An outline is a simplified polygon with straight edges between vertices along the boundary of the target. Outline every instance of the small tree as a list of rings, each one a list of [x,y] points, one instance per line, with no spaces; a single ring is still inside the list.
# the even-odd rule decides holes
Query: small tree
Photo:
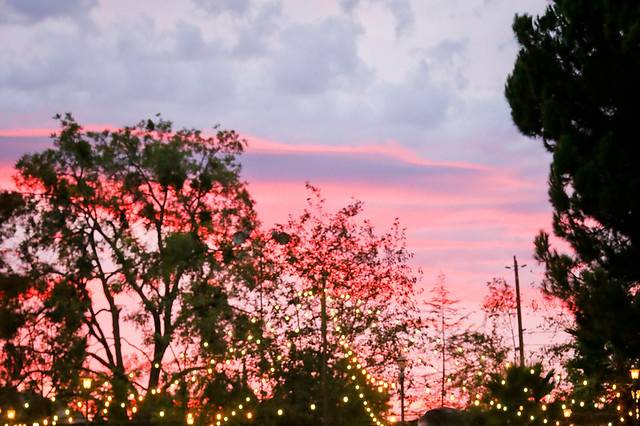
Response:
[[[451,389],[456,389],[456,399],[454,405],[463,406],[472,406],[480,396],[484,394],[491,374],[502,370],[509,354],[509,349],[503,345],[501,337],[495,334],[486,333],[481,330],[466,330],[461,333],[452,334],[449,338],[449,347],[452,348],[449,353],[451,367],[447,375],[447,381]]]
[[[450,349],[448,352],[450,368],[447,374],[447,381],[451,388],[456,389],[457,396],[455,405],[468,406],[476,403],[478,396],[484,394],[491,373],[502,371],[510,351],[505,342],[505,330],[510,330],[513,343],[513,350],[515,355],[515,338],[512,321],[515,308],[515,294],[503,279],[494,279],[487,283],[488,293],[481,304],[484,317],[483,325],[461,331],[455,331],[448,337],[448,345]]]
[[[462,327],[467,316],[461,314],[458,305],[459,301],[452,298],[450,292],[446,286],[446,279],[444,275],[440,274],[432,290],[432,296],[426,303],[428,310],[427,316],[429,326],[434,330],[430,337],[435,346],[434,353],[439,353],[440,376],[440,402],[441,406],[445,405],[446,396],[448,388],[452,388],[452,382],[448,374],[449,363],[453,361],[452,354],[459,348],[452,346],[448,339],[452,336],[460,333]]]
[[[512,366],[501,372],[492,374],[487,386],[487,392],[482,399],[487,415],[487,424],[499,426],[511,424],[516,425],[526,424],[537,425],[555,424],[553,420],[562,418],[559,403],[546,402],[546,398],[550,395],[554,387],[553,378],[553,372],[542,374],[542,365],[536,364],[532,366]]]
[[[515,294],[511,286],[502,278],[494,278],[486,284],[488,292],[483,301],[482,310],[485,316],[485,322],[488,322],[491,329],[491,333],[497,337],[499,334],[499,330],[508,330],[512,340],[514,361],[516,360],[517,352],[516,333],[513,322],[516,310],[516,299]]]

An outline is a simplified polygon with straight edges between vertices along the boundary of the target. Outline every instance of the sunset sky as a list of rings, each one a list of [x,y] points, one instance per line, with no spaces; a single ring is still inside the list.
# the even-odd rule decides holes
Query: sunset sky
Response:
[[[544,0],[194,0],[190,1],[70,0],[51,2],[32,0],[0,0],[0,186],[10,186],[13,165],[20,155],[49,146],[47,134],[55,129],[54,112],[72,112],[81,123],[93,126],[123,126],[159,113],[181,126],[209,129],[216,124],[238,131],[250,141],[242,169],[266,225],[285,221],[288,214],[298,212],[304,203],[306,180],[322,189],[331,206],[340,206],[353,197],[364,201],[366,213],[380,229],[389,226],[396,216],[407,229],[410,248],[415,254],[415,265],[424,269],[423,285],[428,288],[439,272],[445,273],[455,295],[472,305],[482,297],[485,282],[495,276],[511,277],[505,268],[514,254],[532,266],[532,240],[539,229],[551,227],[551,210],[545,193],[549,159],[540,143],[520,136],[511,121],[502,90],[518,49],[510,27],[515,13],[540,13],[546,5]],[[540,279],[539,267],[523,271],[524,283]]]

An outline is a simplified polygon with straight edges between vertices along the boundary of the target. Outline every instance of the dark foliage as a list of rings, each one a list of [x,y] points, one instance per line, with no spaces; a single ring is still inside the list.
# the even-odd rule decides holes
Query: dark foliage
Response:
[[[599,382],[627,380],[629,365],[640,362],[640,326],[637,320],[640,316],[640,294],[637,289],[640,275],[640,174],[636,163],[640,150],[637,133],[638,100],[640,91],[640,3],[632,1],[594,0],[554,0],[540,17],[517,16],[513,27],[521,48],[506,87],[506,96],[511,106],[514,121],[523,134],[540,139],[553,156],[549,177],[549,196],[554,209],[554,234],[570,244],[574,254],[562,254],[551,248],[548,235],[542,232],[536,239],[537,257],[547,268],[546,291],[567,301],[575,316],[574,336],[578,357],[571,366],[585,372]]]

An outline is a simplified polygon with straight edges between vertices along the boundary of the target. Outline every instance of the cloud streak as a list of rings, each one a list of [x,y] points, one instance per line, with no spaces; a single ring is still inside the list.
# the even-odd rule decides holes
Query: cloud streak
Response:
[[[338,208],[354,198],[364,201],[367,215],[381,229],[389,225],[396,216],[408,230],[409,246],[415,253],[415,265],[422,268],[430,278],[442,271],[449,275],[449,282],[458,293],[466,293],[471,288],[476,294],[492,276],[502,274],[504,264],[514,253],[523,259],[531,259],[532,238],[539,229],[547,227],[551,215],[544,187],[508,169],[466,162],[443,162],[426,159],[397,144],[347,146],[293,145],[248,136],[249,148],[241,158],[244,177],[248,182],[262,220],[267,226],[286,221],[288,215],[300,212],[306,198],[305,181],[321,187],[331,207]],[[4,130],[0,132],[0,155],[5,163],[0,171],[4,178],[3,184],[7,185],[10,166],[21,154],[40,150],[50,145],[50,140],[41,136],[53,130],[40,128]],[[105,126],[89,125],[88,129],[99,130]]]

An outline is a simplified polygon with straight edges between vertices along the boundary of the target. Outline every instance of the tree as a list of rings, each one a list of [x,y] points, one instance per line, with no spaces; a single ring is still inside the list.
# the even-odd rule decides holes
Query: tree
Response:
[[[553,372],[543,373],[541,364],[536,364],[532,366],[511,366],[503,371],[491,374],[491,378],[487,385],[487,393],[482,397],[488,425],[520,425],[524,423],[534,425],[555,424],[553,420],[561,418],[560,403],[546,403],[546,399],[554,389]]]
[[[640,92],[640,4],[634,1],[597,0],[591,1],[554,0],[537,19],[527,15],[516,16],[513,28],[521,48],[512,73],[508,78],[505,90],[515,124],[525,135],[541,139],[546,149],[553,154],[549,177],[549,196],[554,209],[553,228],[555,235],[569,243],[573,254],[562,254],[551,247],[548,234],[542,232],[536,239],[537,259],[546,265],[547,275],[545,290],[567,302],[574,314],[575,324],[571,331],[575,338],[578,357],[572,366],[582,369],[599,382],[624,379],[631,364],[640,362],[639,326],[636,320],[640,315],[640,265],[637,261],[640,255],[640,178],[635,161],[640,151],[637,141],[637,102]]]
[[[485,321],[489,322],[492,335],[498,335],[499,330],[508,330],[511,336],[513,351],[514,361],[517,361],[517,346],[513,321],[517,305],[515,293],[509,284],[502,278],[494,278],[486,284],[488,292],[483,301],[482,308],[485,317]]]
[[[460,333],[452,334],[448,340],[448,344],[451,349],[449,353],[449,363],[453,366],[448,369],[447,380],[449,387],[454,393],[455,400],[450,399],[450,403],[458,407],[468,407],[473,405],[480,395],[484,394],[487,382],[491,374],[502,370],[509,354],[509,349],[502,345],[502,339],[495,334],[486,333],[482,330],[466,330]]]
[[[447,389],[452,388],[452,382],[448,368],[448,363],[453,361],[452,354],[460,348],[454,347],[448,340],[451,336],[460,334],[466,316],[461,314],[457,305],[459,301],[452,298],[450,292],[446,286],[446,278],[444,274],[440,274],[434,286],[431,290],[433,296],[426,303],[428,311],[428,318],[429,324],[433,329],[434,333],[431,337],[435,344],[435,348],[434,353],[439,353],[440,361],[440,405],[444,407],[446,398]],[[437,367],[433,368],[437,371]],[[455,398],[454,394],[451,398]]]
[[[377,234],[370,222],[362,218],[362,202],[354,202],[334,212],[328,212],[318,189],[308,185],[311,193],[306,207],[301,215],[274,229],[275,235],[289,235],[291,241],[281,246],[279,255],[282,280],[276,291],[269,294],[264,318],[270,341],[269,366],[272,370],[272,404],[279,404],[288,415],[280,421],[298,424],[316,424],[335,425],[364,424],[387,410],[387,403],[395,387],[393,378],[397,377],[396,360],[402,350],[409,350],[420,343],[422,324],[414,303],[416,277],[408,263],[411,255],[407,250],[404,233],[396,221],[388,232]],[[276,407],[268,410],[272,418]],[[269,424],[270,419],[263,419],[262,424]]]
[[[510,329],[513,346],[513,357],[516,353],[515,335],[513,329],[513,321],[515,306],[515,295],[511,288],[503,279],[496,278],[486,283],[488,292],[483,300],[481,308],[484,314],[484,320],[481,325],[461,331],[452,330],[449,334],[448,341],[448,359],[451,366],[448,370],[447,381],[452,389],[456,390],[455,406],[473,406],[480,395],[486,393],[486,386],[491,374],[502,371],[509,355],[510,350],[505,341],[505,331]]]
[[[245,283],[242,274],[248,250],[234,243],[234,234],[257,227],[253,203],[239,175],[240,166],[235,159],[245,145],[235,132],[218,130],[211,138],[194,129],[173,130],[171,122],[158,118],[113,131],[87,132],[69,115],[56,116],[62,126],[51,149],[21,157],[16,166],[17,191],[2,193],[0,234],[3,248],[0,281],[0,310],[4,385],[14,388],[35,388],[40,394],[57,396],[59,402],[80,393],[80,376],[93,377],[97,390],[113,397],[109,410],[112,418],[123,418],[139,402],[138,395],[146,396],[137,414],[149,414],[154,402],[181,398],[166,393],[185,387],[190,374],[222,361],[243,311],[232,305],[233,296]],[[189,399],[182,398],[185,410]]]

